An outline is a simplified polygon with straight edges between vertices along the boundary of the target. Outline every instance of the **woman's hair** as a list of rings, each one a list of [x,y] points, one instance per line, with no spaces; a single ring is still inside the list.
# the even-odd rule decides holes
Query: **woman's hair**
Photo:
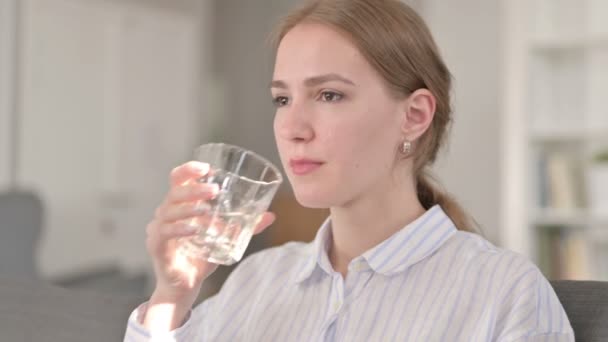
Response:
[[[273,36],[275,50],[284,36],[300,22],[313,22],[327,25],[347,35],[367,60],[382,77],[392,92],[399,97],[408,96],[416,90],[423,88],[427,89],[436,97],[436,111],[432,122],[428,129],[414,144],[413,155],[413,173],[416,178],[418,198],[426,210],[438,203],[460,230],[479,233],[478,225],[449,194],[439,189],[439,184],[431,175],[429,167],[436,159],[439,149],[444,143],[450,127],[452,111],[450,101],[451,75],[440,55],[429,29],[420,16],[411,8],[399,0],[311,0],[289,14],[280,21]]]

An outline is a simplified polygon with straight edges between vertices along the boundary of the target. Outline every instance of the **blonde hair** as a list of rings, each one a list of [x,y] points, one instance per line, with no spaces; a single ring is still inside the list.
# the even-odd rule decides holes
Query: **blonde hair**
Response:
[[[439,190],[439,185],[430,172],[429,167],[436,159],[439,149],[444,143],[450,127],[452,111],[450,102],[451,74],[442,59],[429,29],[420,16],[410,7],[398,0],[312,0],[285,16],[279,23],[273,36],[273,43],[276,51],[281,40],[292,28],[304,21],[324,24],[345,33],[358,48],[365,58],[379,73],[393,92],[398,96],[408,96],[416,90],[423,88],[428,89],[436,99],[436,110],[433,121],[426,132],[415,142],[413,156],[413,173],[416,178],[418,199],[426,210],[438,203],[460,230],[479,233],[479,226],[447,192]]]

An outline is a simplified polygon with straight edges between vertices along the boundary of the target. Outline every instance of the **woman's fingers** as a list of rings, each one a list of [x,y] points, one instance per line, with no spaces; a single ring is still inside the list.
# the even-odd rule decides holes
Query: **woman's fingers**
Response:
[[[181,203],[167,204],[157,208],[156,219],[162,222],[167,223],[205,215],[209,214],[210,208],[209,203],[203,200],[198,201],[188,202]]]
[[[276,217],[274,213],[270,212],[265,212],[262,216],[260,220],[254,229],[254,234],[258,234],[265,230],[268,227],[275,221]]]
[[[190,220],[183,220],[169,223],[156,220],[150,223],[146,228],[147,238],[147,246],[150,251],[155,254],[163,251],[168,241],[182,237],[192,236],[198,232],[198,225]]]
[[[207,184],[205,183],[201,184],[194,184],[174,186],[170,189],[169,193],[166,198],[165,203],[175,203],[192,201],[199,200],[206,200],[211,199],[217,195],[219,191],[219,187],[216,183]]]
[[[185,184],[192,180],[205,176],[209,171],[209,165],[206,163],[194,161],[190,161],[175,168],[171,171],[170,176],[170,183],[172,186]]]
[[[190,204],[173,206],[170,210],[175,210],[169,213],[171,217],[166,215],[162,217],[170,219],[156,220],[149,224],[147,228],[147,232],[148,236],[152,236],[156,235],[161,240],[166,240],[195,234],[197,231],[197,227],[202,227],[207,226],[212,220],[217,228],[225,228],[220,220],[215,220],[211,217],[206,215],[202,215],[197,211],[205,211],[200,209],[191,209]],[[261,217],[254,229],[254,234],[259,234],[273,223],[276,217],[272,212],[265,212]],[[181,218],[174,219],[176,216]]]
[[[191,220],[184,220],[171,223],[161,223],[158,229],[159,237],[164,240],[173,239],[181,237],[190,236],[196,234],[198,229],[198,225],[191,222]]]

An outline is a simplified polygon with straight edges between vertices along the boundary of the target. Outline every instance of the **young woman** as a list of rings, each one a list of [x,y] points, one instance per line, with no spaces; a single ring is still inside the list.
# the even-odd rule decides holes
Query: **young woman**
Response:
[[[254,254],[243,261],[225,283],[220,293],[191,310],[204,280],[217,266],[198,260],[187,260],[176,253],[176,238],[193,234],[186,222],[199,214],[195,201],[213,197],[215,189],[189,181],[207,173],[208,165],[190,161],[172,171],[172,188],[148,228],[148,248],[155,267],[157,285],[149,301],[136,309],[129,320],[125,341],[146,341],[154,338],[187,341],[574,341],[571,325],[553,289],[534,264],[518,254],[495,247],[476,232],[472,222],[452,199],[435,189],[426,172],[444,142],[451,119],[450,75],[423,20],[410,8],[398,0],[312,0],[283,19],[277,30],[276,62],[270,90],[276,107],[274,131],[281,160],[298,202],[307,207],[330,208],[330,215],[311,244],[291,243]],[[274,215],[267,213],[257,229],[259,233],[272,222]]]

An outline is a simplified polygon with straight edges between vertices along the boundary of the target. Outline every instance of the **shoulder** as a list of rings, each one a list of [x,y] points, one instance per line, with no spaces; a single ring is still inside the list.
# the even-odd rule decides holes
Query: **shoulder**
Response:
[[[457,231],[445,244],[442,249],[442,260],[449,264],[448,268],[452,271],[462,273],[464,283],[475,282],[477,287],[483,288],[487,292],[488,300],[497,305],[509,305],[509,296],[515,293],[529,292],[532,296],[541,282],[546,280],[537,266],[528,258],[520,253],[496,246],[482,236],[473,233]],[[502,302],[503,298],[507,298]]]
[[[498,340],[512,340],[516,338],[550,336],[560,336],[565,340],[573,340],[573,332],[568,318],[563,307],[552,286],[536,265],[528,261],[524,257],[517,255],[518,260],[523,260],[520,266],[514,267],[507,272],[504,282],[496,299],[496,325],[495,330]]]
[[[536,272],[540,273],[538,267],[529,259],[520,253],[503,248],[497,246],[479,234],[463,231],[457,231],[446,243],[443,249],[445,253],[465,263],[469,262],[479,267],[483,266],[484,271],[505,275],[511,278],[522,272],[528,272],[532,273]]]
[[[459,248],[456,258],[461,260],[465,264],[470,264],[477,274],[476,281],[487,286],[487,297],[484,302],[493,308],[494,322],[494,338],[500,341],[513,339],[526,336],[560,334],[564,336],[570,336],[572,329],[564,310],[550,283],[537,266],[526,256],[517,252],[496,246],[480,235],[468,232],[458,231],[448,243],[446,247],[454,249]]]
[[[450,269],[475,275],[477,279],[487,279],[493,282],[515,277],[518,272],[524,270],[528,271],[537,268],[534,264],[524,256],[518,253],[502,248],[498,247],[479,234],[459,230],[454,233],[441,247],[438,252],[438,257],[448,263]]]

